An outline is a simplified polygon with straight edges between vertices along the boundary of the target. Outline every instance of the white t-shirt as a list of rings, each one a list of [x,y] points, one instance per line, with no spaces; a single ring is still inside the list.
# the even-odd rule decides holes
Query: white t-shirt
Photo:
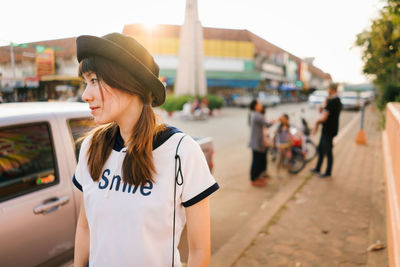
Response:
[[[90,145],[90,136],[85,139],[82,144],[78,163],[73,180],[76,187],[82,191],[86,213],[90,231],[90,253],[89,262],[90,266],[169,266],[172,262],[173,213],[175,172],[175,156],[177,145],[184,133],[177,132],[161,144],[156,144],[153,154],[153,160],[157,173],[154,178],[154,183],[149,182],[143,186],[128,186],[121,180],[121,169],[126,149],[115,145],[102,170],[100,182],[94,182],[89,173],[87,163],[87,151]],[[216,191],[219,187],[210,172],[204,155],[199,145],[189,136],[185,136],[180,144],[178,152],[182,162],[183,186],[176,186],[175,255],[175,266],[181,266],[179,252],[177,248],[183,228],[186,222],[184,208],[195,204]],[[115,144],[121,144],[122,139],[119,135]]]

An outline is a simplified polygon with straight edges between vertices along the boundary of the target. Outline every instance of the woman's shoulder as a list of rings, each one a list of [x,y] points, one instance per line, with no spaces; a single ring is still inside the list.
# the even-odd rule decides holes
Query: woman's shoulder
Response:
[[[254,111],[252,112],[251,113],[251,117],[252,121],[259,121],[264,120],[264,117],[261,113]]]
[[[187,134],[175,127],[170,125],[165,125],[165,126],[162,131],[158,132],[155,136],[153,140],[153,150],[157,149],[159,147],[163,149],[169,149],[173,150],[172,149],[176,150],[176,149],[179,145],[179,149],[187,149],[191,147],[196,144],[196,142],[191,136]]]
[[[172,139],[170,143],[170,149],[174,149],[175,152],[183,155],[195,153],[201,151],[199,141],[201,141],[201,138],[194,138],[191,136],[183,132],[177,132],[170,138]]]
[[[254,117],[261,117],[264,116],[260,113],[256,111],[253,111],[252,114]]]
[[[83,137],[82,136],[80,147],[80,155],[82,155],[82,156],[87,154],[87,150],[88,151],[91,144],[91,139],[92,141],[93,134],[89,134]],[[78,142],[79,144],[79,141]]]
[[[83,138],[82,142],[81,147],[88,146],[91,144],[91,141],[93,137],[93,133],[89,133],[91,134],[88,134],[84,137]]]
[[[173,139],[174,137],[174,141],[173,143],[178,146],[179,144],[179,148],[181,147],[187,149],[189,149],[196,145],[198,145],[198,142],[195,140],[200,138],[194,138],[188,134],[184,132],[179,132],[175,134],[174,133]]]

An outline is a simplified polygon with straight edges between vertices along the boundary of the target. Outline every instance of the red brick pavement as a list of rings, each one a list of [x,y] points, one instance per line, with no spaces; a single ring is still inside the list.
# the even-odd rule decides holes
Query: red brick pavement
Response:
[[[301,267],[314,266],[322,267],[341,266],[372,266],[383,267],[388,266],[386,250],[371,252],[366,251],[369,245],[379,239],[386,244],[386,235],[384,191],[384,179],[381,136],[379,128],[379,117],[377,113],[367,108],[366,115],[365,128],[368,144],[365,146],[355,145],[355,138],[359,127],[351,129],[334,148],[334,160],[333,179],[322,179],[314,177],[290,200],[276,218],[260,232],[251,245],[242,255],[235,266],[270,266],[274,267],[285,266]]]

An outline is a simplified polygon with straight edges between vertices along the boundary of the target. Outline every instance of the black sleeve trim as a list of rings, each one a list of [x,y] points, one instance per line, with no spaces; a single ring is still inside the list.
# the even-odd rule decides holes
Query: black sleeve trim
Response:
[[[213,193],[217,190],[219,189],[219,185],[216,183],[204,191],[202,192],[198,195],[187,201],[182,203],[183,206],[185,207],[189,207],[199,202]]]
[[[72,183],[76,186],[77,190],[78,188],[81,192],[82,190],[83,192],[82,187],[78,181],[76,180],[75,173],[72,180],[74,182]]]

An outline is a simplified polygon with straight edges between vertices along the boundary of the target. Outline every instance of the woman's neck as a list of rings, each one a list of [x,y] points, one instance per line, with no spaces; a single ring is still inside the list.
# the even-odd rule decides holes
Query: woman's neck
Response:
[[[130,98],[131,101],[129,105],[127,105],[127,108],[121,112],[116,121],[120,129],[120,133],[122,138],[124,141],[124,146],[126,146],[134,131],[138,122],[143,111],[143,105],[139,100],[139,98],[135,96]]]
[[[124,117],[120,118],[120,120],[116,121],[119,127],[121,136],[124,141],[124,146],[126,146],[134,131],[138,121],[140,117],[140,113],[138,112],[127,112]]]
[[[132,136],[133,128],[131,129],[126,129],[125,127],[125,129],[120,126],[120,134],[124,142],[124,146],[126,146],[129,139]]]

